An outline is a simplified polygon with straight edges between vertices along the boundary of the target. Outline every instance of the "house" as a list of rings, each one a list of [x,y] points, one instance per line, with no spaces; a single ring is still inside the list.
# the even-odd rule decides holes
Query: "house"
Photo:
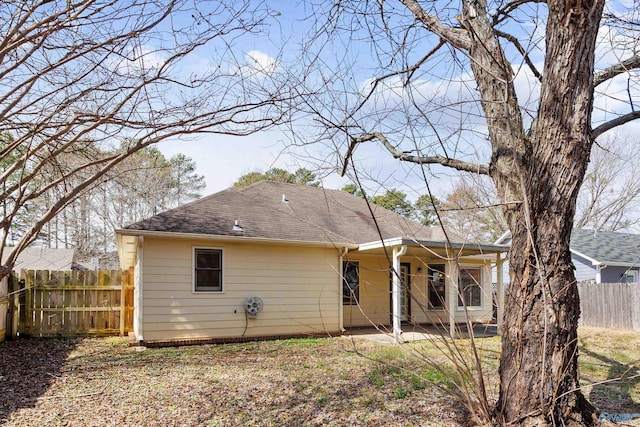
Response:
[[[627,233],[574,229],[571,235],[571,245],[572,260],[576,269],[575,273],[577,281],[594,281],[598,283],[616,283],[621,282],[638,283],[640,266],[640,235]]]
[[[570,249],[577,282],[614,283],[622,282],[633,283],[639,283],[640,257],[640,235],[627,233],[581,229],[573,229],[571,234]],[[510,244],[510,233],[506,232],[495,244]]]
[[[500,254],[508,250],[508,246],[472,244],[452,235],[448,243],[443,229],[424,226],[345,192],[314,187],[263,181],[241,189],[228,189],[115,231],[121,266],[134,272],[135,281],[134,326],[135,341],[147,343],[178,343],[341,333],[349,328],[376,325],[392,325],[395,339],[399,340],[403,325],[409,323],[449,323],[451,328],[469,313],[474,322],[490,321],[492,317],[491,267],[503,263]]]
[[[60,248],[36,247],[28,247],[19,253],[12,270],[19,272],[21,269],[36,270],[64,271],[71,270],[86,270],[87,268],[76,260],[76,253],[74,249]],[[7,257],[12,248],[6,248],[3,254],[3,258]]]

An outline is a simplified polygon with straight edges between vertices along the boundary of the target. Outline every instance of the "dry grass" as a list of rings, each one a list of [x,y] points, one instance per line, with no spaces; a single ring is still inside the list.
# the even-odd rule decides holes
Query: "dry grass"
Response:
[[[449,396],[455,374],[435,342],[423,342],[399,347],[341,338],[286,340],[256,343],[136,350],[117,338],[90,339],[26,339],[0,344],[0,422],[8,426],[198,425],[215,426],[259,425],[266,426],[456,426],[465,425],[468,418],[457,402]],[[584,330],[581,335],[583,381],[599,381],[638,368],[640,353],[640,334],[618,333]],[[637,378],[630,380],[587,388],[587,396],[602,409],[612,413],[640,413],[640,386]],[[496,397],[499,338],[478,339],[492,397]],[[440,362],[437,368],[418,360],[418,354]]]
[[[640,333],[630,333],[625,331],[590,328],[580,330],[580,360],[581,384],[585,385],[584,393],[591,402],[602,411],[606,411],[610,414],[636,414],[636,419],[627,425],[640,426]]]

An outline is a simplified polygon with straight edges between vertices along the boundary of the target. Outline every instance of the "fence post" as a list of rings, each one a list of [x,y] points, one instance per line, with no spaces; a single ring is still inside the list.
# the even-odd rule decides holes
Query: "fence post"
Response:
[[[632,329],[640,332],[640,286],[639,282],[634,284],[629,284],[632,290],[631,295],[631,308],[632,320],[631,318]]]
[[[22,283],[19,276],[17,276],[12,272],[12,285],[11,290],[13,293],[12,303],[11,324],[11,337],[14,338],[18,337],[20,314],[20,298]]]
[[[33,287],[35,278],[33,270],[25,270],[21,270],[21,275],[25,282],[25,332],[28,336],[32,333],[33,329],[33,300],[32,287]]]
[[[9,326],[7,323],[9,318],[9,287],[10,275],[7,275],[0,280],[0,342],[3,342],[5,340]]]

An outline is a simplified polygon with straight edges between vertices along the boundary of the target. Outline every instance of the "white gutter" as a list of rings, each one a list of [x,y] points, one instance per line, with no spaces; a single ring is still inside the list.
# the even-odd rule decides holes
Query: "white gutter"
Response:
[[[511,246],[507,245],[483,244],[456,242],[448,242],[441,240],[428,240],[414,239],[402,237],[395,237],[397,238],[392,238],[360,244],[358,247],[358,251],[363,251],[403,245],[416,246],[422,246],[430,248],[463,249],[467,249],[474,250],[486,253],[497,253],[508,252]]]
[[[601,262],[582,253],[576,250],[570,248],[570,252],[589,261],[595,266],[601,264]]]
[[[219,235],[193,233],[175,232],[169,232],[145,230],[118,229],[114,233],[129,236],[141,236],[184,239],[190,239],[213,240],[227,242],[241,242],[264,243],[303,246],[342,247],[348,247],[352,249],[357,249],[359,245],[350,242],[324,241],[310,241],[296,240],[278,239],[259,237],[247,237],[241,236]]]
[[[392,312],[393,334],[394,340],[396,343],[400,343],[400,336],[402,332],[400,315],[401,311],[401,285],[402,287],[400,272],[400,257],[404,255],[407,251],[407,246],[405,245],[393,247],[393,254],[392,299]]]

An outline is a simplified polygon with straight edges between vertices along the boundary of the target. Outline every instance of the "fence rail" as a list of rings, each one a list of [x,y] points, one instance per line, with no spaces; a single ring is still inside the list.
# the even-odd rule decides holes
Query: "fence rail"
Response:
[[[20,334],[35,336],[62,336],[124,334],[132,330],[133,318],[133,275],[127,271],[123,272],[116,270],[92,271],[63,271],[21,270],[19,276],[12,277],[13,297],[11,306],[12,318],[12,332],[14,336]]]
[[[640,283],[578,283],[581,305],[581,315],[579,325],[599,327],[627,329],[640,331]]]

